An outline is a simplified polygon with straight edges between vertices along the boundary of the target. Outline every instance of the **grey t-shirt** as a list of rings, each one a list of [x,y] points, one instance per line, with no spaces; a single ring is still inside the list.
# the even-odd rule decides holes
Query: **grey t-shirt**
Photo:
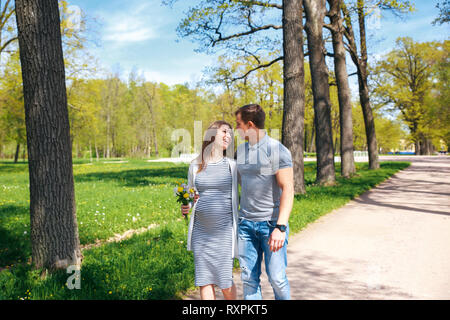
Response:
[[[237,151],[237,167],[241,182],[241,192],[239,216],[245,219],[255,221],[272,221],[278,219],[279,211],[280,198],[282,191],[277,183],[275,173],[280,169],[293,167],[292,159],[290,151],[278,141],[266,135],[257,143],[252,146],[247,142],[238,146]]]

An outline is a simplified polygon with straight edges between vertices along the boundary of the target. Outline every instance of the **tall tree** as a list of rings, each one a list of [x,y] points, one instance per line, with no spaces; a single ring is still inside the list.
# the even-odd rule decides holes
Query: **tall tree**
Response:
[[[51,270],[64,269],[71,265],[81,265],[81,256],[77,225],[72,160],[72,150],[68,115],[64,64],[61,37],[60,20],[57,0],[16,0],[15,4],[23,81],[29,164],[32,257],[34,266]]]
[[[365,128],[369,157],[369,165],[370,169],[375,169],[379,168],[378,148],[377,143],[374,117],[370,100],[368,82],[369,74],[366,27],[366,19],[368,15],[368,6],[375,6],[383,10],[389,11],[395,15],[399,15],[405,13],[414,9],[413,5],[407,0],[378,0],[373,3],[365,0],[356,0],[356,5],[353,7],[348,7],[345,1],[341,1],[341,8],[344,19],[344,35],[347,42],[346,47],[352,60],[356,67],[356,72],[358,77],[359,95],[364,118]],[[352,12],[356,12],[356,16],[359,33],[359,51],[352,22]]]
[[[352,114],[351,93],[348,81],[348,76],[346,62],[346,53],[343,40],[343,23],[341,13],[341,0],[328,0],[329,6],[329,10],[328,15],[331,22],[328,27],[331,31],[332,35],[334,65],[336,80],[338,90],[340,129],[340,143],[341,165],[341,175],[344,177],[349,177],[356,172],[353,153],[353,133]]]
[[[364,0],[357,0],[357,10],[359,29],[360,50],[359,53],[353,28],[350,12],[344,2],[341,3],[341,7],[344,17],[345,25],[344,34],[348,42],[348,46],[351,58],[356,66],[358,79],[360,101],[363,112],[368,149],[369,159],[369,169],[375,169],[379,168],[378,148],[376,138],[375,123],[369,96],[368,77],[368,61],[366,35],[365,19],[366,15],[364,5]]]
[[[331,106],[329,88],[329,76],[324,54],[323,25],[326,12],[326,4],[325,0],[303,0],[306,18],[305,28],[307,36],[313,95],[314,97],[314,125],[316,129],[317,174],[316,179],[317,183],[325,185],[335,183],[335,170],[333,144],[331,121]]]
[[[304,56],[303,45],[302,0],[283,0],[283,39],[284,63],[283,67],[284,83],[284,104],[282,130],[282,142],[291,152],[293,156],[294,174],[294,187],[295,193],[305,193],[304,176],[304,159],[303,155],[304,149],[304,124],[305,102]]]
[[[376,82],[375,92],[379,100],[383,104],[391,105],[395,108],[400,111],[403,119],[409,128],[415,145],[416,154],[431,154],[433,134],[431,129],[435,126],[427,120],[434,120],[430,117],[427,117],[428,111],[432,105],[432,101],[433,83],[438,83],[436,73],[438,69],[434,67],[446,56],[445,43],[435,43],[431,42],[421,43],[416,43],[412,39],[408,38],[398,38],[396,42],[396,48],[386,55],[385,59],[379,61],[374,71],[376,75],[374,78]]]

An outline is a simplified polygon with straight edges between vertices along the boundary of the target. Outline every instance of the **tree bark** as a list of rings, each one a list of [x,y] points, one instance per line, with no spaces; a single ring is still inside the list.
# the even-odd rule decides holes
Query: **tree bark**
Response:
[[[61,40],[58,0],[16,0],[16,12],[22,70],[29,162],[31,234],[32,260],[35,268],[56,269],[65,269],[70,265],[80,265],[82,258],[79,243],[76,212],[70,132],[67,102],[63,54]]]
[[[305,101],[304,65],[303,42],[302,7],[302,0],[283,0],[283,39],[284,61],[283,69],[284,81],[284,104],[282,130],[282,142],[290,151],[292,155],[294,175],[294,192],[302,194],[306,192],[304,181],[304,123]]]
[[[343,26],[340,7],[341,0],[328,0],[330,8],[329,14],[331,22],[331,29],[333,46],[334,60],[334,67],[338,92],[340,123],[340,144],[341,166],[341,176],[348,178],[356,172],[353,151],[353,133],[352,114],[351,93],[348,81],[348,76],[346,64],[346,53],[343,41]]]
[[[369,94],[368,85],[367,54],[365,24],[364,1],[359,0],[357,1],[358,13],[358,19],[360,30],[360,47],[361,53],[359,58],[355,39],[350,14],[343,1],[341,3],[341,7],[346,24],[345,33],[344,33],[349,43],[349,52],[353,62],[357,68],[360,102],[362,108],[369,156],[369,169],[375,169],[379,168],[379,163],[377,142],[375,130],[375,126]]]
[[[20,147],[20,143],[17,143],[16,150],[14,158],[14,163],[17,163],[18,161]]]
[[[361,105],[363,109],[368,146],[369,160],[369,169],[375,169],[379,168],[378,150],[375,129],[374,119],[370,102],[368,84],[368,62],[366,37],[365,24],[364,0],[358,0],[358,16],[360,36],[360,46],[361,52],[360,67],[360,71],[358,74]]]
[[[305,28],[307,36],[313,95],[314,99],[314,122],[316,130],[317,173],[316,179],[316,183],[324,185],[331,185],[335,183],[335,170],[331,118],[331,105],[329,93],[329,88],[328,69],[325,62],[323,34],[322,30],[326,11],[326,5],[325,0],[304,0],[304,5],[306,17],[306,21]]]
[[[152,87],[152,93],[150,94],[147,90],[146,86],[144,86],[144,92],[146,96],[144,99],[147,105],[151,117],[152,127],[152,138],[154,145],[155,150],[155,154],[157,157],[159,153],[158,151],[158,147],[156,131],[156,123],[154,114],[154,110],[153,106],[156,94],[156,88],[154,84]]]

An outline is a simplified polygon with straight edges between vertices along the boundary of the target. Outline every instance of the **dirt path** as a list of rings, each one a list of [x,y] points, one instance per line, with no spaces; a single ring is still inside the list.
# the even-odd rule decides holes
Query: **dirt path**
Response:
[[[288,248],[288,277],[290,282],[292,299],[450,299],[450,157],[444,156],[397,156],[395,157],[381,157],[381,161],[397,160],[413,162],[410,167],[398,173],[383,183],[342,207],[320,218],[300,232],[290,237]],[[263,299],[275,298],[263,270],[262,281]],[[234,277],[238,290],[238,298],[242,300],[242,285],[239,272]],[[200,299],[197,291],[188,295],[185,299]],[[217,291],[217,298],[222,300],[222,294]]]

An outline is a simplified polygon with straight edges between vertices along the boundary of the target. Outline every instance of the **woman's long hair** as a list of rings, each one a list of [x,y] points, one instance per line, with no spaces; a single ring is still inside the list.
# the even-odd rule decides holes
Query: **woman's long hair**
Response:
[[[200,162],[198,173],[205,169],[210,159],[212,148],[217,132],[222,125],[226,125],[232,130],[232,126],[227,122],[222,120],[218,120],[211,123],[207,130],[206,130],[202,144],[201,154],[197,158],[198,162]],[[226,150],[223,151],[223,155],[233,159],[234,151],[234,138],[231,130],[231,140]]]

